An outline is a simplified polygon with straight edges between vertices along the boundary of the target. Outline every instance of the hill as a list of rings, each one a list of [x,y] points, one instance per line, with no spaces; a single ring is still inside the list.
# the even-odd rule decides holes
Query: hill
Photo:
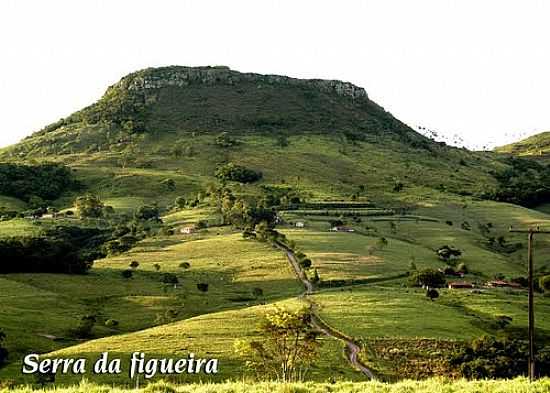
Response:
[[[534,158],[543,158],[550,153],[550,132],[543,132],[517,142],[495,148],[495,151],[501,153],[507,153],[519,156],[528,156]]]
[[[231,162],[262,172],[262,181],[244,187],[243,192],[257,194],[259,186],[280,186],[293,189],[307,199],[337,199],[362,198],[396,201],[410,205],[429,194],[435,197],[439,194],[491,196],[499,186],[495,174],[509,167],[490,153],[477,153],[449,147],[418,134],[368,98],[364,89],[347,82],[328,80],[303,80],[281,76],[240,73],[224,67],[182,67],[174,66],[141,70],[126,76],[109,88],[97,102],[46,127],[15,145],[0,150],[0,159],[12,163],[58,162],[70,166],[77,181],[87,191],[99,195],[114,207],[130,207],[153,201],[163,205],[182,195],[192,198],[214,180],[215,168]],[[65,195],[49,202],[55,206],[65,208],[77,194],[68,190]],[[168,189],[161,182],[171,178],[176,186]]]

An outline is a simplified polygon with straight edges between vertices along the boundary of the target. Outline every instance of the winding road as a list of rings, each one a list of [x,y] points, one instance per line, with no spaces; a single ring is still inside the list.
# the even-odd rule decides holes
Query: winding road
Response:
[[[361,347],[355,342],[341,333],[332,328],[324,322],[321,319],[315,310],[317,306],[308,296],[314,293],[314,286],[308,279],[305,273],[301,268],[294,253],[282,244],[278,244],[279,248],[283,249],[296,275],[304,286],[305,290],[301,297],[303,298],[310,304],[313,311],[312,318],[312,326],[326,335],[333,338],[344,342],[347,350],[345,352],[347,358],[352,366],[361,372],[370,379],[376,379],[374,373],[359,360],[358,354],[361,350]]]

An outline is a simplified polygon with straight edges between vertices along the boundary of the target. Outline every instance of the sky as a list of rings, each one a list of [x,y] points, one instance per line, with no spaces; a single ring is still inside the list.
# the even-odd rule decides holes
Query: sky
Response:
[[[170,65],[226,65],[238,71],[277,74],[303,78],[341,79],[364,87],[371,98],[413,128],[422,127],[436,132],[448,141],[474,148],[501,145],[538,132],[550,130],[550,112],[547,108],[550,89],[550,2],[533,0],[499,1],[440,0],[316,1],[238,1],[185,0],[125,1],[1,0],[0,5],[0,147],[14,143],[45,126],[97,100],[109,86],[126,74],[141,68]]]

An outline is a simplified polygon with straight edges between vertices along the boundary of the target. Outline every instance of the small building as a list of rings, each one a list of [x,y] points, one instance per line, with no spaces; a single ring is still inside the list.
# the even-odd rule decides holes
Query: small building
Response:
[[[514,288],[518,289],[521,288],[521,285],[517,283],[505,281],[503,280],[494,280],[492,281],[488,281],[486,285],[490,287],[497,288]]]
[[[303,221],[299,221],[295,222],[295,227],[300,228],[304,228],[305,226],[305,222]]]
[[[197,231],[195,226],[186,226],[181,228],[180,229],[180,233],[185,234],[191,234]]]
[[[354,232],[355,230],[353,228],[345,226],[335,226],[330,229],[330,231],[337,232]]]
[[[474,284],[469,282],[461,281],[454,281],[456,282],[451,282],[448,284],[448,288],[451,289],[472,289],[474,288]]]

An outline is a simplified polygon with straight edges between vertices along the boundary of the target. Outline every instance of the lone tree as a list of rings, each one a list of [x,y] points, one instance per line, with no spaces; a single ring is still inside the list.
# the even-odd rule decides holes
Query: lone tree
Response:
[[[435,289],[431,288],[427,290],[426,295],[431,301],[439,297],[439,292]]]
[[[98,218],[102,216],[103,209],[104,205],[98,197],[93,195],[87,195],[76,198],[74,206],[80,218]]]
[[[135,261],[132,261],[129,265],[130,268],[135,270],[136,269],[139,267],[139,262],[134,260]]]
[[[248,341],[244,340],[237,340],[234,345],[235,351],[246,360],[246,365],[259,375],[263,376],[268,375],[284,382],[294,381],[303,379],[310,366],[318,356],[320,344],[318,340],[318,333],[310,325],[312,314],[306,309],[291,311],[277,307],[274,311],[265,314],[259,328],[263,338],[259,340]]]
[[[448,261],[453,258],[459,258],[462,254],[463,253],[459,250],[445,245],[436,250],[438,257],[442,260],[447,262]]]
[[[436,270],[432,269],[426,269],[421,271],[416,271],[411,274],[409,278],[409,285],[415,287],[423,287],[436,288],[444,286],[446,282],[445,274]]]

